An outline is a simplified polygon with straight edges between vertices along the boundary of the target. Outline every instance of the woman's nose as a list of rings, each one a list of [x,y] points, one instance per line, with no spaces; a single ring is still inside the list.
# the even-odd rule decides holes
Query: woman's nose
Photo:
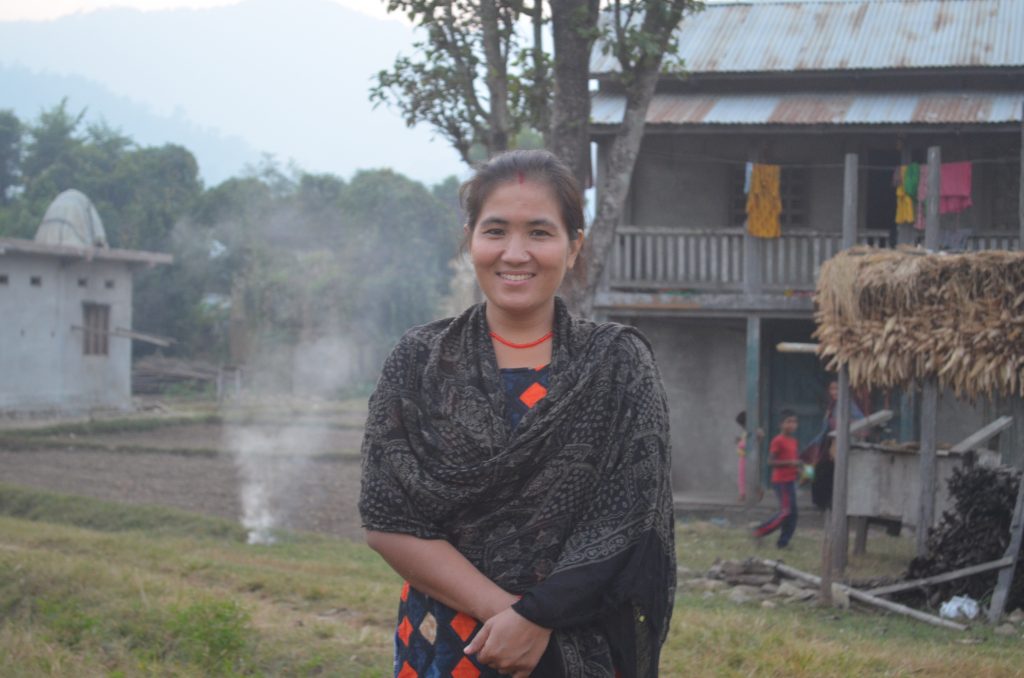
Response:
[[[522,237],[514,236],[508,239],[507,244],[502,253],[502,260],[511,263],[522,263],[528,261],[530,256],[527,242]]]

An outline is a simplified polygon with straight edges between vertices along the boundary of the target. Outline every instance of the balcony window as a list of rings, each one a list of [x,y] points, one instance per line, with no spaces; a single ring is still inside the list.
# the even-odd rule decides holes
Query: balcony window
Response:
[[[780,196],[782,208],[780,223],[783,232],[788,228],[804,228],[808,227],[807,207],[807,172],[805,168],[783,167],[780,173]],[[744,192],[744,167],[740,165],[730,166],[729,177],[729,200],[730,227],[743,227],[746,221],[746,206],[747,196]]]

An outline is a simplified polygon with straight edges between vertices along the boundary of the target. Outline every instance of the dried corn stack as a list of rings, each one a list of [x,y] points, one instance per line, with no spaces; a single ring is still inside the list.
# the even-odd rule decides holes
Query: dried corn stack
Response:
[[[846,364],[853,385],[888,388],[935,376],[941,387],[949,387],[960,397],[971,399],[992,394],[1024,396],[1024,253],[997,251],[957,254],[928,254],[916,249],[883,250],[861,247],[842,252],[822,266],[816,293],[819,353],[833,370]]]

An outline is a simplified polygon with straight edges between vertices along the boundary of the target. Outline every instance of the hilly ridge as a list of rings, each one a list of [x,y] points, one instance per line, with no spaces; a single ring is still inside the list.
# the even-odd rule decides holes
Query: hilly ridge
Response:
[[[306,170],[332,172],[346,177],[359,168],[391,167],[421,181],[434,182],[463,170],[455,154],[442,140],[431,141],[428,129],[408,130],[395,112],[372,108],[366,97],[373,73],[389,66],[399,52],[409,53],[413,38],[411,28],[397,21],[375,19],[324,0],[248,0],[237,5],[209,9],[148,12],[124,9],[102,10],[46,22],[0,22],[0,106],[22,110],[32,90],[52,89],[56,75],[73,76],[92,82],[157,117],[189,125],[213,137],[230,140],[235,155],[245,155],[244,146],[295,162]],[[92,93],[89,101],[70,100],[72,111],[85,106],[141,141],[143,135],[104,110],[111,103]],[[194,149],[206,175],[213,176],[213,158],[229,151]],[[26,89],[26,74],[35,72],[49,84]]]

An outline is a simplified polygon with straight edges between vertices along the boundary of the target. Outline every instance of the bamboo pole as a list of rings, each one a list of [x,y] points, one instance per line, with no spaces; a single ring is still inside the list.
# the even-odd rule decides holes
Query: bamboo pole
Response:
[[[997,560],[963,568],[925,578],[897,583],[868,590],[866,593],[877,596],[889,595],[898,592],[959,579],[995,569],[1000,569],[1012,563],[1012,558],[1003,557]]]
[[[843,591],[852,599],[931,624],[958,631],[966,630],[967,626],[925,613],[878,597],[836,582],[833,586]],[[821,578],[788,566],[780,562],[771,560],[760,560],[765,565],[771,567],[781,574],[815,585],[821,585]]]

